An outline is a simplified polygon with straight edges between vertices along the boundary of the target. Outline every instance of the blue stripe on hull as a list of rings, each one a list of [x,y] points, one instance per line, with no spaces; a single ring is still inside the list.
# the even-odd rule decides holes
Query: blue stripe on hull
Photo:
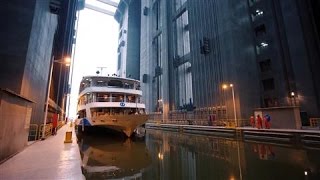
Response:
[[[83,126],[82,125],[84,122],[84,126],[92,126],[90,122],[88,121],[90,120],[88,120],[84,118],[81,120],[80,121],[79,125]]]

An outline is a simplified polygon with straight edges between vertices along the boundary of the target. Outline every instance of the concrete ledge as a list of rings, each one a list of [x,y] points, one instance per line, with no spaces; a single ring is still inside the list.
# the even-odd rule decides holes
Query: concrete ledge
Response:
[[[248,127],[227,128],[218,126],[204,126],[188,125],[168,124],[146,123],[146,128],[153,129],[163,129],[163,130],[187,133],[192,134],[197,134],[217,136],[224,137],[235,138],[245,140],[256,140],[260,142],[278,142],[286,144],[295,143],[299,143],[310,146],[316,146],[320,144],[320,131],[314,130],[307,130],[285,129],[259,129]]]

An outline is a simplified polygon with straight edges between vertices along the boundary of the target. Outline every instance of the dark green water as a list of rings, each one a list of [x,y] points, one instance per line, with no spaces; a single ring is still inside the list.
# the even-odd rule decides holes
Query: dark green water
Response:
[[[287,180],[320,179],[320,150],[304,147],[300,145],[269,144],[254,142],[246,142],[210,136],[195,135],[155,130],[148,130],[145,139],[128,139],[106,136],[101,137],[93,136],[88,136],[79,138],[79,143],[83,164],[83,171],[87,180],[96,179],[146,179],[155,180],[159,179],[164,180],[191,180],[195,179],[204,180],[208,179],[229,180],[243,179],[262,180],[275,180],[279,179]]]

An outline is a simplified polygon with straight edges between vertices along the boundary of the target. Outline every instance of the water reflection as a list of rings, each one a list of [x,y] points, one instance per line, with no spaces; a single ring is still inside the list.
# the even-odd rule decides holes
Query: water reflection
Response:
[[[137,140],[127,139],[123,139],[115,137],[102,137],[84,136],[79,139],[79,144],[81,153],[82,161],[82,168],[87,180],[88,179],[113,179],[126,177],[126,179],[133,179],[141,177],[143,171],[151,162],[144,140],[136,139]]]
[[[182,133],[170,132],[155,130],[147,130],[145,140],[138,141],[109,138],[104,137],[100,139],[86,138],[81,141],[81,145],[84,169],[87,179],[114,179],[118,178],[131,179],[159,179],[163,180],[214,179],[233,180],[240,179],[257,179],[261,180],[268,179],[320,179],[320,149],[306,149],[301,145],[266,144],[259,142],[245,142],[225,138],[208,136],[192,135]]]
[[[274,144],[266,144],[258,142],[246,142],[218,137],[213,137],[194,135],[189,135],[181,133],[170,132],[166,132],[155,130],[148,130],[146,140],[147,146],[153,159],[151,169],[143,174],[146,179],[153,179],[150,177],[157,177],[157,179],[250,179],[315,179],[320,179],[319,169],[320,165],[320,151],[316,149],[305,149],[301,146],[293,146]],[[158,157],[160,152],[161,158]]]

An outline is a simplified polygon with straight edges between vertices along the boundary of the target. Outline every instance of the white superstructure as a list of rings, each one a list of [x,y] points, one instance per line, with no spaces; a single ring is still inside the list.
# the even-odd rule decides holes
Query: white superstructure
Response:
[[[80,86],[78,104],[78,113],[80,121],[78,125],[91,126],[102,126],[123,132],[129,137],[137,126],[144,124],[147,119],[147,115],[145,115],[145,106],[141,100],[142,92],[140,89],[140,82],[136,80],[127,78],[122,78],[115,76],[87,76],[82,79]]]

